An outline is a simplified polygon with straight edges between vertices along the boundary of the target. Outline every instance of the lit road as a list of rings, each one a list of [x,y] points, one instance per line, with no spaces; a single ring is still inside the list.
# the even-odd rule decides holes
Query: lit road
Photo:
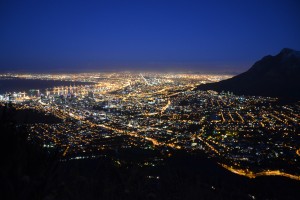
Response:
[[[252,172],[252,171],[240,169],[236,169],[230,166],[223,164],[218,163],[221,165],[221,166],[230,171],[236,174],[248,177],[249,178],[255,178],[261,176],[281,176],[300,181],[300,176],[295,175],[279,171],[280,170],[269,170],[256,173]]]
[[[161,110],[161,114],[163,114],[168,107],[170,106],[171,102],[169,99],[168,102]]]

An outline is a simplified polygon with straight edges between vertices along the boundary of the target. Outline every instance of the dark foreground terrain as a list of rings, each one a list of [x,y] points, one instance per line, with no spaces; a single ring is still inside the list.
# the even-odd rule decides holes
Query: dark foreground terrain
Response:
[[[2,162],[0,169],[1,186],[0,199],[115,199],[286,199],[300,199],[300,182],[282,177],[262,177],[251,179],[233,174],[218,166],[213,160],[209,159],[201,152],[188,153],[180,151],[172,152],[172,156],[167,159],[164,165],[153,167],[140,167],[136,165],[119,165],[110,158],[101,158],[90,160],[83,160],[61,161],[54,152],[49,153],[38,145],[27,141],[28,132],[23,127],[23,123],[34,123],[35,119],[43,118],[43,124],[46,120],[50,123],[57,120],[50,116],[45,116],[41,113],[21,113],[8,106],[0,108],[0,134],[1,158]],[[127,152],[116,155],[120,157],[134,157],[134,155]],[[22,121],[24,115],[31,120]],[[143,150],[140,150],[139,155],[143,155]]]

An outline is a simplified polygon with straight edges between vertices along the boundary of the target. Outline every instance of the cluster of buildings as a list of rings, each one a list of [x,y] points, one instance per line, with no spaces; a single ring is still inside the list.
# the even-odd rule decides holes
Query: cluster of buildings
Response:
[[[279,105],[276,98],[248,96],[239,96],[226,92],[218,93],[214,91],[200,91],[194,90],[198,84],[222,79],[222,76],[207,75],[181,74],[127,73],[121,73],[97,74],[88,76],[80,74],[78,80],[93,81],[93,85],[82,85],[51,88],[32,97],[25,94],[16,101],[16,106],[30,108],[53,115],[61,119],[61,123],[49,124],[32,124],[27,126],[30,131],[30,140],[41,143],[45,148],[58,149],[62,157],[66,159],[95,158],[93,157],[116,155],[124,149],[140,149],[159,152],[163,155],[160,159],[156,155],[150,162],[148,157],[142,164],[151,165],[163,162],[163,156],[168,155],[170,151],[179,149],[189,152],[204,151],[221,165],[236,173],[254,176],[255,173],[278,171],[278,175],[285,174],[292,174],[297,178],[300,174],[299,162],[300,158],[300,103],[288,105]],[[9,99],[0,99],[5,102]]]

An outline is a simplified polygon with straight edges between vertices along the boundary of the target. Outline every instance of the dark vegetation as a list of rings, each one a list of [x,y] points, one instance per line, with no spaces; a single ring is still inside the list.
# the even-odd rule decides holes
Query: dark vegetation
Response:
[[[188,153],[181,151],[171,152],[172,156],[167,158],[164,165],[155,167],[140,167],[136,165],[119,165],[110,158],[102,158],[90,160],[76,160],[61,162],[54,152],[48,152],[37,144],[27,142],[27,131],[16,120],[19,111],[9,106],[0,107],[0,134],[1,158],[2,162],[0,169],[0,199],[44,199],[48,200],[53,199],[146,199],[243,199],[252,199],[251,194],[257,199],[300,199],[300,182],[281,177],[263,177],[255,179],[250,179],[233,174],[218,166],[201,152]],[[143,157],[143,151],[135,152],[129,150],[120,153],[122,158],[128,156],[132,159]],[[51,122],[51,118],[44,119],[44,123]]]

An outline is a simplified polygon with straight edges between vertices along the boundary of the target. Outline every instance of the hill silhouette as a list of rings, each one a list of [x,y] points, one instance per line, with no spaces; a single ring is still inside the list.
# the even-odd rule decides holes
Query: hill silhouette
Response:
[[[280,53],[274,56],[269,55],[264,57],[260,60],[255,63],[249,70],[243,73],[226,80],[221,81],[216,83],[211,83],[197,86],[197,89],[202,90],[228,91],[235,93],[233,94],[244,95],[264,96],[277,97],[287,99],[300,100],[300,51],[296,51],[288,48],[285,48],[280,51]]]

